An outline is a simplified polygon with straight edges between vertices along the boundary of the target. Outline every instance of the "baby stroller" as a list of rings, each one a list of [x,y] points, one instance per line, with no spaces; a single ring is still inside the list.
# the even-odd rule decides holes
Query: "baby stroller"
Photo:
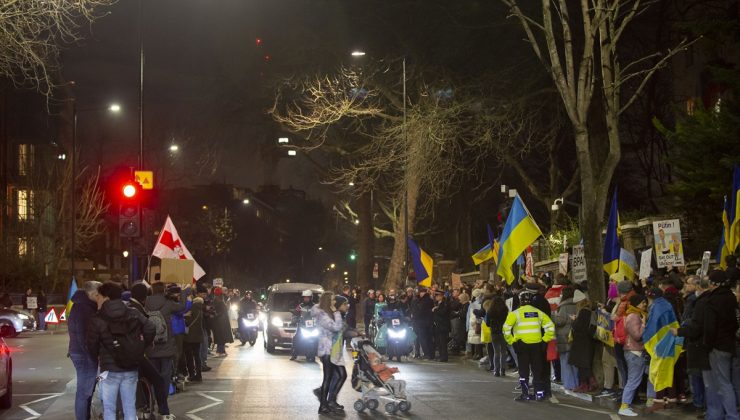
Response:
[[[381,355],[372,345],[370,341],[359,337],[352,340],[354,363],[351,380],[352,387],[362,394],[353,406],[356,411],[361,412],[366,408],[376,410],[379,406],[381,401],[385,402],[385,411],[392,415],[398,411],[407,412],[411,409],[411,403],[406,399],[405,390],[405,381],[393,379],[383,381],[373,368],[373,361],[381,361]]]

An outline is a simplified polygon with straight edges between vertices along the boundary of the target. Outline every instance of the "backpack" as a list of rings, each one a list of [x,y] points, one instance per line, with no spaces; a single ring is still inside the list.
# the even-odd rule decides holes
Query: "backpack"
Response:
[[[613,332],[614,342],[621,345],[625,344],[627,340],[627,336],[624,323],[626,317],[622,316],[617,318],[614,324],[614,328]]]
[[[143,359],[146,346],[144,340],[142,333],[143,327],[137,318],[126,318],[123,322],[106,318],[108,330],[112,338],[112,343],[109,349],[117,366],[122,369],[136,370]]]
[[[147,315],[149,319],[155,327],[155,335],[154,339],[153,344],[166,344],[169,339],[169,332],[167,323],[164,317],[160,311],[157,310],[153,311],[147,311]]]

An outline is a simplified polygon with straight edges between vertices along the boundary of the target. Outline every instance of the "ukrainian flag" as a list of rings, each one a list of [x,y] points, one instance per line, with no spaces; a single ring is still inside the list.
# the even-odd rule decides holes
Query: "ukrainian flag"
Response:
[[[417,283],[419,286],[431,287],[432,283],[433,259],[414,242],[411,236],[409,236],[408,241],[411,256]]]
[[[616,273],[622,273],[626,279],[631,280],[635,279],[635,274],[638,270],[637,259],[636,261],[635,254],[621,247],[620,252],[619,263],[619,267]]]
[[[498,262],[497,273],[510,284],[513,282],[515,277],[511,269],[512,265],[528,246],[532,244],[538,237],[542,235],[541,231],[534,220],[531,216],[518,194],[517,193],[513,203],[500,238],[500,247],[498,255]]]
[[[671,305],[665,298],[658,298],[653,303],[650,308],[643,336],[644,346],[651,358],[649,369],[649,378],[654,387],[656,392],[664,389],[673,386],[673,373],[675,364],[682,350],[683,338],[674,336],[670,330],[679,326]]]
[[[723,214],[723,220],[725,227],[725,242],[730,254],[734,253],[740,243],[740,165],[735,164],[733,168],[733,179],[732,190],[728,201],[725,202],[725,211]]]
[[[65,319],[69,319],[69,314],[73,305],[73,303],[72,298],[77,291],[78,289],[76,280],[73,276],[72,280],[68,295],[68,299],[65,311]]]
[[[617,206],[617,189],[615,188],[608,220],[604,245],[603,257],[604,271],[610,275],[611,275],[619,271],[621,248],[618,237],[620,233],[620,227],[619,216]]]
[[[728,216],[729,212],[727,196],[724,197],[723,215],[722,213],[723,227],[719,248],[717,254],[717,259],[720,265],[720,268],[724,270],[727,268],[725,257],[731,253],[727,246],[728,242],[729,234],[729,218]]]
[[[495,255],[491,248],[491,244],[487,244],[484,246],[474,254],[472,256],[473,261],[475,265],[479,265],[488,260],[495,257]]]

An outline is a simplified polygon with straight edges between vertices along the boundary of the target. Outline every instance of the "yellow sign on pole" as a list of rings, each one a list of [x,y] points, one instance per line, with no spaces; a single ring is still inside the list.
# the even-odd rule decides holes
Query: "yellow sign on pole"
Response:
[[[152,190],[154,185],[153,178],[153,171],[135,171],[135,180],[141,185],[143,190]]]

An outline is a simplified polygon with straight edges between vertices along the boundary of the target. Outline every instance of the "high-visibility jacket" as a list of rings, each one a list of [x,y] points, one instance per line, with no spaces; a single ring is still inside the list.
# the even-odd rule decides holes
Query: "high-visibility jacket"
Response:
[[[527,344],[533,344],[543,342],[548,342],[554,338],[555,332],[555,327],[550,317],[538,309],[530,305],[525,305],[513,311],[509,312],[503,327],[503,332],[506,342],[510,345],[517,341],[521,341]]]

